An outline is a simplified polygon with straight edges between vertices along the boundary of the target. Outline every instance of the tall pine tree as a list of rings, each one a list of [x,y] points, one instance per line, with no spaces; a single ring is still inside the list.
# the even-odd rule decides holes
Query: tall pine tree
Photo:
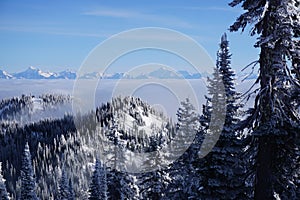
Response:
[[[35,200],[38,199],[36,193],[36,185],[32,163],[30,151],[28,143],[28,141],[25,145],[25,147],[22,160],[21,177],[21,199],[31,200]]]
[[[300,119],[299,114],[295,109],[292,97],[294,92],[294,88],[299,88],[299,63],[300,53],[299,49],[300,26],[300,22],[299,18],[300,14],[300,0],[234,0],[229,6],[234,6],[241,4],[245,12],[237,18],[236,22],[229,28],[232,31],[244,30],[247,25],[253,25],[251,31],[251,35],[260,35],[255,46],[260,48],[259,65],[259,76],[256,82],[260,84],[260,90],[256,96],[254,108],[251,110],[250,115],[242,128],[247,127],[253,130],[253,135],[258,146],[258,152],[255,160],[256,166],[255,179],[255,199],[272,199],[274,195],[278,196],[285,199],[296,199],[299,194],[299,180],[299,143],[299,123]],[[287,59],[293,64],[290,68],[288,65]]]
[[[196,168],[201,175],[200,176],[201,181],[199,191],[199,196],[204,199],[247,199],[251,197],[251,190],[246,188],[244,183],[246,170],[240,161],[240,155],[242,155],[243,149],[243,144],[242,140],[238,139],[235,128],[238,121],[236,115],[239,108],[240,107],[238,103],[239,95],[236,91],[234,85],[234,79],[235,75],[230,65],[231,55],[229,51],[229,43],[226,34],[224,34],[221,39],[220,47],[217,56],[217,72],[214,73],[214,77],[209,82],[210,84],[208,89],[211,96],[207,98],[208,102],[217,97],[216,91],[218,91],[218,84],[215,84],[219,78],[215,76],[219,74],[225,88],[226,106],[226,113],[225,122],[222,129],[221,134],[216,144],[208,154],[201,160],[197,164]],[[204,130],[207,137],[210,120],[211,112],[215,105],[218,106],[212,102],[208,108],[208,105],[204,106],[206,109],[202,118],[202,123],[205,123]]]

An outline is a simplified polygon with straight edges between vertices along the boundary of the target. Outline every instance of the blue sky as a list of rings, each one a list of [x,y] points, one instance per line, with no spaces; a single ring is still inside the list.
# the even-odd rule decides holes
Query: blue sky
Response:
[[[112,35],[129,29],[145,27],[159,27],[173,29],[191,37],[206,49],[214,61],[221,35],[227,31],[232,55],[232,67],[238,71],[252,61],[257,59],[259,51],[253,47],[256,37],[250,37],[248,31],[244,33],[228,33],[228,28],[242,12],[240,8],[231,8],[227,5],[230,1],[211,0],[207,1],[191,0],[182,1],[162,0],[129,0],[125,1],[119,0],[87,0],[83,1],[71,0],[54,0],[50,1],[42,0],[38,1],[28,0],[0,0],[0,69],[10,72],[20,71],[30,66],[34,66],[44,70],[59,71],[67,68],[77,70],[91,50],[97,45]],[[155,54],[151,56],[151,52],[144,52],[146,58],[141,60],[139,55],[129,57],[118,64],[129,67],[134,64],[133,60],[140,59],[139,65],[145,62],[151,62]],[[176,62],[176,68],[184,67],[184,62]],[[126,71],[125,67],[116,71]]]

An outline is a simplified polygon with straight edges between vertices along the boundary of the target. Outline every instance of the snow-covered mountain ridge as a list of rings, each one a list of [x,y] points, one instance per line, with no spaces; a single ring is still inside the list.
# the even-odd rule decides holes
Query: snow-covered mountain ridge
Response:
[[[0,79],[75,79],[76,77],[76,73],[70,70],[67,70],[59,72],[45,72],[37,68],[33,67],[30,67],[25,70],[20,72],[14,73],[9,73],[3,70],[0,70]]]

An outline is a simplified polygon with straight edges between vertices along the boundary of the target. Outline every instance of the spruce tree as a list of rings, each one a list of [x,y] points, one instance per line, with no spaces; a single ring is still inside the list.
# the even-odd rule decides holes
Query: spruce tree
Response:
[[[22,160],[21,177],[21,199],[35,200],[38,199],[36,195],[36,185],[35,181],[34,172],[33,170],[31,156],[29,147],[28,142],[25,145],[25,147]]]
[[[191,192],[191,186],[196,182],[191,182],[195,176],[194,171],[195,171],[192,164],[197,157],[196,146],[192,143],[195,141],[195,137],[198,132],[199,128],[199,117],[194,107],[188,98],[181,102],[181,105],[177,112],[177,117],[178,121],[177,124],[176,135],[173,139],[169,145],[171,154],[168,155],[168,159],[175,160],[172,164],[167,171],[169,175],[172,180],[168,186],[167,198],[176,199],[187,199]]]
[[[2,164],[0,161],[0,199],[3,200],[9,200],[9,196],[7,192],[5,184],[5,180],[2,175]]]
[[[231,68],[230,63],[231,55],[229,51],[229,43],[226,34],[224,34],[221,39],[220,47],[217,56],[217,67],[218,73],[214,73],[214,77],[209,82],[210,84],[208,88],[209,92],[212,96],[208,98],[208,101],[215,98],[217,89],[217,84],[214,83],[218,81],[217,74],[220,74],[220,77],[224,85],[226,101],[226,115],[224,124],[219,138],[217,142],[210,152],[198,163],[197,167],[201,179],[199,191],[199,197],[206,199],[247,199],[251,197],[251,190],[246,187],[244,183],[246,171],[245,168],[240,161],[243,150],[243,142],[238,137],[235,128],[238,121],[236,116],[238,108],[240,107],[238,103],[239,95],[236,91],[234,85],[234,80],[235,74]],[[206,119],[210,118],[214,104],[210,104],[211,108],[206,105],[204,108],[206,109],[202,118],[202,122],[209,123],[211,122]],[[204,130],[207,138],[209,124],[204,126]]]
[[[226,98],[226,109],[225,126],[230,126],[238,121],[237,117],[236,116],[238,110],[240,106],[238,101],[240,96],[241,95],[236,92],[235,85],[235,74],[231,67],[231,56],[232,56],[229,49],[229,40],[228,42],[226,33],[224,33],[221,38],[221,42],[219,46],[219,49],[217,53],[217,59],[216,64],[218,69],[224,86]],[[229,128],[233,128],[231,127],[226,127]]]
[[[91,182],[89,191],[90,195],[89,196],[89,200],[104,200],[108,198],[107,195],[107,187],[106,170],[105,168],[97,158],[96,162],[95,167],[92,178],[92,182]]]
[[[258,150],[255,162],[256,166],[255,175],[255,199],[272,199],[275,195],[285,199],[296,199],[299,194],[299,131],[299,113],[295,110],[294,101],[291,97],[294,96],[295,88],[299,89],[299,63],[300,53],[299,49],[300,25],[300,8],[299,10],[300,0],[234,0],[229,6],[234,6],[241,4],[245,12],[237,18],[236,22],[229,28],[232,31],[244,30],[247,25],[252,24],[251,35],[259,35],[257,42],[255,46],[260,48],[259,65],[259,76],[257,81],[260,85],[260,89],[256,96],[254,108],[250,110],[250,115],[244,123],[246,127],[253,131],[252,133],[258,146]],[[292,66],[288,65],[292,62]]]

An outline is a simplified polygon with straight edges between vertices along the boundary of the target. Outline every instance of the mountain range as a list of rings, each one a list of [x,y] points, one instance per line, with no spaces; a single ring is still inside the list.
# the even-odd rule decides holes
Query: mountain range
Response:
[[[3,70],[0,70],[0,79],[75,79],[76,77],[76,73],[72,71],[68,70],[57,73],[55,72],[45,72],[37,68],[33,67],[30,67],[25,70],[17,73],[9,73]]]
[[[203,77],[207,77],[206,73],[201,74],[199,73],[191,73],[185,70],[175,71],[165,67],[160,67],[160,68],[145,72],[136,74],[119,73],[107,74],[101,74],[97,72],[87,73],[78,78],[87,79],[141,79],[181,79],[179,78],[188,79],[199,79]],[[0,79],[37,79],[35,80],[44,79],[76,79],[77,77],[76,72],[69,70],[58,72],[46,72],[34,67],[30,67],[25,70],[20,72],[14,73],[9,73],[3,70],[0,70]],[[251,79],[256,76],[251,76],[246,79]]]

